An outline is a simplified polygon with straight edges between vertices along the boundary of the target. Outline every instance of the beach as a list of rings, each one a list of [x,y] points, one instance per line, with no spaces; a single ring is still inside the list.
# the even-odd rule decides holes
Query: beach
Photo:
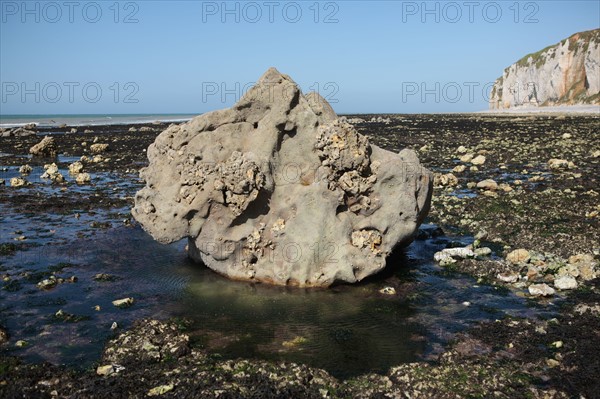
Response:
[[[598,279],[576,278],[577,288],[558,290],[551,296],[532,295],[530,284],[551,283],[563,268],[581,267],[581,259],[597,265],[600,249],[597,190],[600,173],[600,155],[596,115],[504,115],[478,114],[346,115],[359,132],[386,150],[415,149],[422,163],[437,175],[430,213],[412,245],[391,262],[393,268],[357,286],[341,285],[328,290],[298,290],[230,281],[186,259],[185,242],[163,246],[150,239],[130,216],[135,194],[142,186],[138,171],[148,164],[146,150],[168,123],[125,124],[38,126],[35,135],[0,138],[1,200],[3,219],[1,230],[2,316],[0,324],[7,337],[1,356],[0,394],[5,397],[56,393],[60,396],[99,397],[113,395],[142,396],[156,388],[176,397],[211,397],[224,389],[241,396],[278,397],[288,395],[296,396],[367,397],[375,393],[394,395],[417,390],[425,397],[449,395],[455,389],[478,397],[496,389],[513,398],[530,394],[561,398],[577,394],[594,397],[596,368],[600,359],[592,334],[598,327]],[[435,251],[468,245],[489,248],[491,253],[442,265],[432,260]],[[54,137],[59,154],[57,159],[31,158],[28,149],[47,135]],[[91,182],[78,185],[68,166],[80,161]],[[45,165],[55,162],[64,182],[41,178]],[[517,249],[527,250],[528,258],[522,263],[506,261],[509,254]],[[11,187],[10,179],[22,177],[30,185]],[[97,155],[91,149],[93,144],[109,144]],[[564,166],[551,167],[550,159],[566,160]],[[26,163],[33,170],[24,176],[19,170]],[[121,308],[111,302],[133,298]],[[148,345],[145,340],[150,328],[154,337]],[[486,158],[476,165],[470,161],[479,156]],[[397,332],[389,336],[386,326],[392,326]]]

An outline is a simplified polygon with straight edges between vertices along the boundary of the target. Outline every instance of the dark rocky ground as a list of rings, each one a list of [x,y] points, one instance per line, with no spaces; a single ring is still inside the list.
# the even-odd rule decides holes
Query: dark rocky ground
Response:
[[[597,380],[600,369],[600,279],[577,276],[578,288],[555,294],[566,298],[558,317],[548,320],[508,318],[480,325],[458,336],[436,362],[403,364],[393,368],[385,375],[372,374],[341,381],[320,370],[301,365],[248,360],[222,360],[216,355],[200,350],[187,338],[185,321],[139,321],[136,326],[108,343],[96,369],[77,371],[48,364],[28,364],[7,355],[0,356],[0,397],[144,397],[148,395],[197,398],[202,397],[284,397],[379,397],[442,398],[465,397],[538,398],[600,397]],[[478,236],[494,253],[489,257],[460,260],[448,267],[454,272],[469,273],[485,282],[521,292],[532,282],[551,283],[561,269],[577,263],[570,257],[581,256],[596,269],[600,247],[600,200],[598,194],[600,170],[600,117],[542,115],[530,116],[502,116],[482,115],[359,115],[355,125],[376,144],[395,152],[407,146],[416,150],[423,164],[438,174],[429,220],[447,231]],[[89,145],[95,141],[111,145],[102,162],[86,164],[88,171],[117,173],[135,182],[132,173],[145,164],[145,150],[164,126],[150,125],[150,132],[128,132],[129,126],[79,127],[80,134],[59,134],[59,129],[43,133],[54,134],[61,156],[89,156]],[[100,186],[95,195],[77,194],[70,181],[48,198],[30,188],[0,187],[0,204],[17,213],[40,214],[51,212],[60,214],[121,208],[132,205],[132,198],[116,196]],[[50,161],[21,158],[41,137],[30,136],[19,138],[0,138],[0,153],[11,154],[0,159],[3,166],[42,165]],[[28,242],[1,237],[1,257],[27,249]],[[504,260],[509,252],[518,248],[527,250],[532,258],[514,262]],[[472,171],[472,162],[458,160],[468,154],[485,156],[485,162]],[[494,190],[477,189],[473,184],[490,178],[501,186]],[[563,159],[574,164],[556,169],[549,168],[549,159]],[[515,273],[517,281],[509,283],[498,279],[498,273]],[[11,333],[0,330],[0,343]],[[440,176],[450,173],[455,177],[444,180]],[[462,164],[466,170],[451,172]],[[380,121],[370,122],[371,117],[380,117]],[[532,301],[547,300],[531,297]]]

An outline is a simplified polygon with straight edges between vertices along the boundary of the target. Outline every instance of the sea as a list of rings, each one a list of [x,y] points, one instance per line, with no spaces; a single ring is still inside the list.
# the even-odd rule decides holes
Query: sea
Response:
[[[10,128],[23,126],[29,124],[34,123],[39,127],[57,127],[64,124],[70,126],[86,126],[109,125],[138,124],[157,122],[174,123],[184,122],[190,120],[198,114],[82,114],[44,115],[4,115],[0,114],[0,128]]]

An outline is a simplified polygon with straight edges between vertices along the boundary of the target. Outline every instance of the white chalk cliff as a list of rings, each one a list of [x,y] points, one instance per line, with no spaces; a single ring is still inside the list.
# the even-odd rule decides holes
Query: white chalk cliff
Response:
[[[495,81],[491,93],[489,107],[493,110],[498,110],[525,107],[536,107],[560,105],[572,105],[587,104],[600,105],[600,29],[577,33],[562,41],[537,52],[527,55],[512,65],[505,69],[503,75]]]

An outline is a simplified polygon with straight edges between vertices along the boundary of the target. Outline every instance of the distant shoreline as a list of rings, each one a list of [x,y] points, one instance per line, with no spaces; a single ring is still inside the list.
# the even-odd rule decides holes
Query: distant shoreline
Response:
[[[0,128],[9,128],[22,127],[29,124],[36,124],[38,128],[55,128],[64,125],[71,127],[117,125],[128,125],[151,124],[155,122],[166,123],[179,123],[188,121],[201,114],[103,114],[99,115],[87,114],[80,115],[0,115]],[[574,105],[572,106],[553,106],[518,108],[498,110],[492,110],[457,112],[436,112],[430,114],[474,114],[479,115],[483,114],[500,116],[505,115],[567,114],[584,115],[600,115],[600,105]],[[428,114],[430,113],[405,113],[399,112],[378,114],[370,113],[339,113],[340,116],[353,115],[351,116]]]
[[[178,123],[188,121],[199,114],[98,114],[100,115],[86,114],[77,115],[0,115],[0,128],[8,128],[21,127],[30,124],[36,124],[38,128],[49,128],[58,127],[64,125],[71,127],[88,126],[121,125],[151,124],[155,122],[166,123]]]
[[[477,112],[483,114],[500,114],[498,115],[507,114],[550,114],[593,114],[600,115],[600,105],[561,105],[559,106],[526,107],[497,110],[488,110]]]

